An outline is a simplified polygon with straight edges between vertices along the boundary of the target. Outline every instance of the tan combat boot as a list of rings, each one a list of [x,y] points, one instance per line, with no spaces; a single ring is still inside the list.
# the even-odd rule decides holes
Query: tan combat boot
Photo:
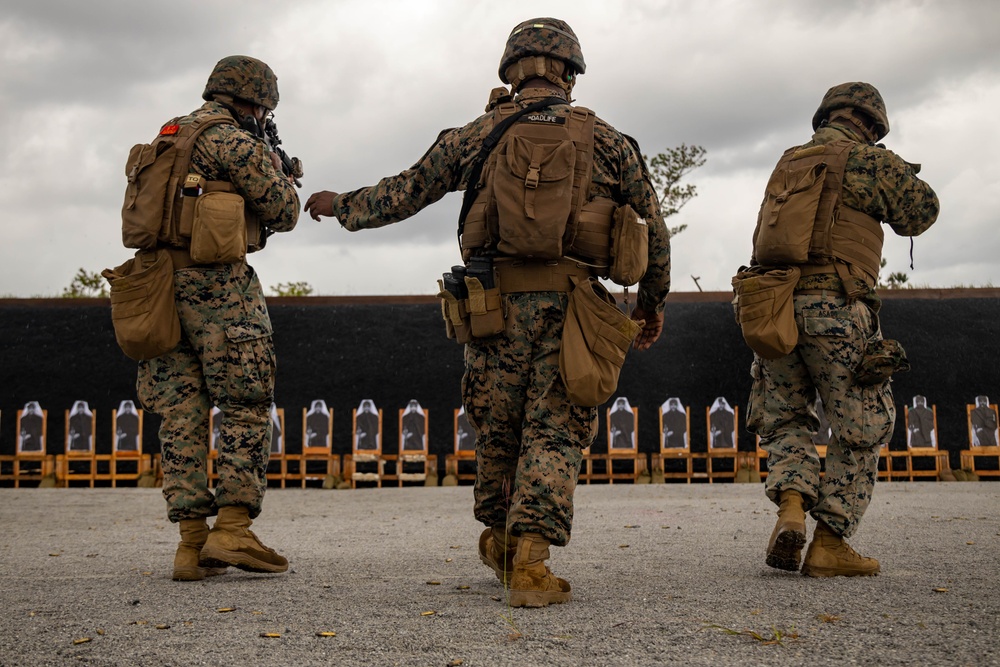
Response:
[[[200,565],[204,567],[233,566],[250,572],[281,573],[287,571],[288,563],[285,558],[263,544],[249,528],[252,522],[246,507],[236,506],[224,506],[219,508],[218,517],[200,553]]]
[[[208,576],[220,575],[226,573],[226,568],[205,568],[199,566],[199,554],[207,538],[209,531],[206,519],[198,519],[180,520],[179,525],[181,540],[175,554],[172,580],[177,581],[199,581]]]
[[[513,569],[513,561],[516,550],[517,538],[508,534],[505,527],[501,526],[484,529],[479,540],[479,553],[481,561],[495,572],[496,576],[505,586],[509,584]]]
[[[572,599],[571,588],[568,582],[552,574],[544,563],[549,557],[549,541],[537,534],[529,534],[520,535],[513,561],[513,573],[510,580],[509,604],[513,607],[542,607],[555,603],[565,603]]]
[[[805,514],[803,508],[803,500],[801,495],[798,491],[790,490],[779,491],[778,519],[770,537],[766,553],[766,564],[771,567],[791,571],[798,571],[802,549],[806,542]]]
[[[877,559],[863,557],[853,550],[843,538],[835,533],[821,520],[815,529],[813,539],[809,546],[802,567],[802,573],[812,577],[853,576],[869,576],[879,574],[880,568]]]

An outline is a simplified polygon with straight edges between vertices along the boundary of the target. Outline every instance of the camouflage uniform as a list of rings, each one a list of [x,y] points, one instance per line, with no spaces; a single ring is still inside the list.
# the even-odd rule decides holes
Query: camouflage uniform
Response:
[[[781,491],[799,491],[811,515],[845,538],[853,535],[869,503],[875,483],[880,446],[888,441],[896,417],[889,380],[863,387],[854,377],[869,345],[882,339],[877,313],[881,303],[873,288],[856,300],[846,297],[841,281],[833,273],[802,277],[793,300],[799,333],[798,345],[790,354],[772,361],[756,356],[751,369],[753,384],[748,409],[747,428],[760,436],[760,445],[769,453],[766,493],[777,505]],[[939,202],[933,190],[916,176],[914,168],[889,150],[872,144],[850,124],[836,120],[821,126],[818,118],[813,121],[818,130],[803,148],[844,139],[859,142],[851,148],[845,170],[841,203],[889,225],[897,235],[917,236],[933,224],[938,216]],[[826,455],[826,474],[820,479],[820,462],[812,438],[820,423],[813,404],[818,393],[833,431]]]
[[[197,265],[175,271],[175,296],[182,329],[181,343],[171,352],[139,364],[137,391],[144,408],[163,417],[160,430],[165,497],[171,522],[215,516],[219,507],[230,505],[247,507],[251,518],[259,515],[266,482],[265,474],[270,448],[271,421],[269,413],[274,391],[275,358],[271,336],[272,330],[261,285],[253,269],[245,261],[233,264]],[[245,200],[248,211],[256,214],[271,231],[290,231],[297,222],[299,200],[293,184],[274,169],[264,143],[234,123],[210,126],[198,139],[192,152],[191,169],[209,180],[229,181]],[[209,411],[214,404],[223,412],[216,464],[220,476],[214,495],[208,488]],[[189,117],[228,113],[224,105],[209,101]]]
[[[557,545],[565,545],[570,537],[573,509],[572,500],[584,449],[594,443],[597,427],[597,409],[571,404],[558,370],[558,359],[568,293],[560,292],[528,292],[502,295],[507,331],[494,337],[473,341],[466,346],[463,403],[470,422],[478,432],[475,517],[488,526],[506,525],[513,534],[538,533]],[[428,151],[412,168],[369,187],[338,195],[333,201],[334,216],[350,231],[384,226],[407,218],[451,192],[468,188],[473,162],[494,123],[491,111],[461,128],[443,131]],[[649,268],[638,287],[638,305],[649,311],[661,312],[669,286],[670,248],[658,201],[644,170],[640,155],[627,138],[602,120],[596,118],[593,172],[588,198],[605,197],[630,206],[649,224]],[[546,97],[567,96],[546,88],[522,88],[514,101],[522,107]],[[547,113],[559,116],[569,115],[569,104],[552,106]]]

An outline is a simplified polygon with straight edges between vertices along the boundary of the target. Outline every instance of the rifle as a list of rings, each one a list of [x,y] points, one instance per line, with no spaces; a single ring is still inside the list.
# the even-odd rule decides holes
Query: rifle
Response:
[[[283,173],[287,176],[291,177],[297,187],[301,187],[301,183],[298,179],[302,177],[304,172],[300,158],[290,158],[286,152],[280,147],[281,141],[279,137],[276,125],[271,117],[268,117],[265,122],[264,127],[265,140],[270,150],[278,156],[281,162]]]

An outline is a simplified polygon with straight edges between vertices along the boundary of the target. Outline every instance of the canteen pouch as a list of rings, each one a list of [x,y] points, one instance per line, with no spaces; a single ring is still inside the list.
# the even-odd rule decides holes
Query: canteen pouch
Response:
[[[595,407],[607,401],[617,389],[621,369],[628,350],[643,325],[631,319],[618,308],[614,298],[600,282],[591,277],[584,280],[573,278],[574,288],[569,296],[561,343],[559,361],[560,372],[570,400],[577,405]]]
[[[174,349],[180,341],[181,332],[180,323],[175,304],[173,262],[166,248],[152,251],[139,251],[134,258],[113,269],[106,269],[101,273],[110,284],[111,315],[117,342],[126,355],[135,360],[153,359]]]
[[[207,192],[197,197],[191,231],[190,251],[193,262],[199,264],[233,263],[241,261],[245,258],[247,249],[247,225],[244,213],[244,200],[239,194],[222,192]]]
[[[467,308],[472,336],[476,338],[487,338],[503,332],[505,327],[499,287],[485,288],[479,278],[466,275],[465,282],[468,292]]]
[[[646,271],[648,260],[648,226],[645,220],[639,217],[629,204],[615,210],[612,229],[610,255],[611,261],[609,277],[615,283],[626,287],[638,283]]]
[[[459,299],[444,287],[443,281],[438,281],[440,290],[437,296],[441,299],[442,315],[445,323],[447,337],[454,340],[461,345],[471,341],[471,331],[469,314],[466,308],[466,301]]]
[[[907,359],[905,350],[898,341],[891,339],[868,340],[863,360],[855,372],[855,383],[862,386],[867,386],[880,384],[886,381],[896,372],[908,371],[911,367]]]
[[[732,280],[735,297],[733,302],[737,321],[740,325],[745,342],[755,353],[765,359],[777,359],[790,353],[796,346],[798,339],[798,328],[795,318],[794,291],[801,273],[799,267],[791,266],[771,268],[754,266],[749,268],[743,267]]]

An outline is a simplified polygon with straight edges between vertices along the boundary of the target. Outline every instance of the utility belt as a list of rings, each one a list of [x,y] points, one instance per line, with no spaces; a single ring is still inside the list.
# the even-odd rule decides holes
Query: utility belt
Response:
[[[851,299],[865,298],[874,293],[874,282],[863,270],[861,276],[857,276],[846,264],[838,262],[826,265],[803,264],[798,266],[801,276],[797,282],[794,290],[795,294],[807,294],[820,295],[831,292],[844,295]]]
[[[565,258],[545,261],[506,257],[477,256],[469,259],[468,266],[456,265],[438,281],[440,291],[437,296],[442,300],[442,313],[448,337],[463,345],[475,338],[488,338],[504,331],[505,321],[501,298],[503,294],[550,291],[570,293],[574,287],[574,280],[583,280],[592,275],[592,269],[585,264]]]

